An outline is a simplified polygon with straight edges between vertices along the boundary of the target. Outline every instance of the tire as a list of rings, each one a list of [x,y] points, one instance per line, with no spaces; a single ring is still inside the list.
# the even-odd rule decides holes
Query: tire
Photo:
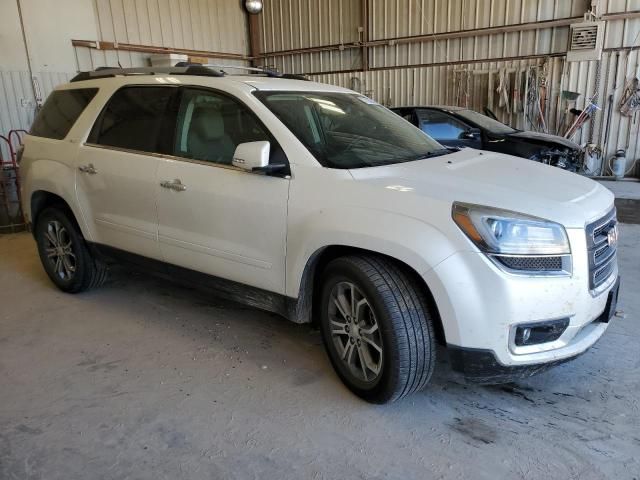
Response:
[[[330,262],[323,273],[320,312],[320,325],[324,344],[331,362],[337,374],[349,389],[364,400],[374,403],[389,403],[426,387],[434,370],[436,346],[433,324],[429,312],[426,294],[406,269],[390,259],[380,256],[363,254],[341,257]],[[359,307],[350,310],[354,296]]]
[[[102,285],[107,277],[107,267],[101,262],[93,258],[81,233],[75,221],[67,209],[63,207],[54,206],[47,208],[38,215],[35,228],[35,236],[42,265],[52,282],[61,290],[68,293],[78,293]]]

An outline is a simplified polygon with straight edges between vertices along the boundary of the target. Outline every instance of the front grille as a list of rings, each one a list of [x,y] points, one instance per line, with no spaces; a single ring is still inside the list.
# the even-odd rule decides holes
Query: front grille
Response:
[[[614,269],[615,262],[611,261],[600,267],[594,271],[593,276],[594,284],[594,288],[596,288],[600,285],[610,276]]]
[[[525,257],[503,256],[496,256],[497,260],[507,267],[513,270],[530,271],[538,271],[542,272],[547,271],[561,271],[563,268],[562,256],[541,256]]]
[[[600,219],[586,226],[586,231],[589,265],[589,287],[592,291],[597,288],[605,282],[615,270],[616,260],[617,244],[609,244],[609,232],[617,226],[616,211],[614,208],[606,215]]]

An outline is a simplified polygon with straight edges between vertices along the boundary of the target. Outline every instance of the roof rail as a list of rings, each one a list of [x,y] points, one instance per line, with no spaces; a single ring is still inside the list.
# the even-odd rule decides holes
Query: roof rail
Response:
[[[197,64],[185,62],[179,62],[173,67],[146,67],[130,68],[108,67],[99,67],[92,71],[80,72],[69,81],[76,82],[87,80],[119,76],[136,75],[148,75],[161,74],[202,76],[221,77],[226,75],[225,69],[236,69],[249,71],[275,78],[291,79],[308,81],[309,79],[302,75],[294,74],[280,73],[266,68],[250,67],[235,65],[201,64]]]
[[[119,76],[136,75],[149,75],[160,74],[183,75],[221,77],[225,75],[224,72],[214,70],[202,65],[187,65],[189,66],[171,67],[152,67],[130,68],[118,68],[100,67],[93,71],[89,71],[81,72],[71,79],[70,82],[75,82],[94,79]]]
[[[266,76],[276,78],[290,79],[303,80],[308,81],[309,79],[303,75],[297,74],[281,73],[267,68],[261,67],[253,67],[234,65],[210,64],[203,64],[203,66],[218,69],[224,72],[224,69],[235,69],[244,70],[266,75]]]

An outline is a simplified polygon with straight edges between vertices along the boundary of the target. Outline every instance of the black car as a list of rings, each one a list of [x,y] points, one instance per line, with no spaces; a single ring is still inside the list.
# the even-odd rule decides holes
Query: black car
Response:
[[[576,172],[581,164],[582,151],[579,145],[563,137],[541,133],[514,129],[490,117],[462,107],[444,106],[416,106],[392,108],[392,110],[444,145],[452,147],[467,147],[498,152],[530,159]]]

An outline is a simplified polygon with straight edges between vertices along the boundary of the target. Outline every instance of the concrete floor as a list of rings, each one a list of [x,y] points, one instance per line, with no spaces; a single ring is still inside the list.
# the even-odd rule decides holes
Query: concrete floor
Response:
[[[493,387],[465,386],[456,382],[443,359],[428,390],[389,406],[370,406],[350,394],[333,374],[317,332],[269,314],[217,300],[158,279],[119,270],[104,288],[72,297],[56,290],[42,271],[32,239],[26,234],[0,236],[0,479],[268,479],[412,479],[494,479],[498,478],[637,479],[640,474],[640,225],[622,227],[620,258],[623,280],[621,303],[627,318],[615,320],[603,339],[589,352],[573,362],[518,384]]]
[[[615,195],[616,199],[640,199],[640,181],[637,179],[628,178],[622,181],[600,180],[599,183],[609,189]]]
[[[620,222],[624,222],[632,224],[640,224],[640,180],[628,178],[623,181],[598,181],[604,186],[610,190],[615,196],[615,203],[617,210],[617,217]]]

